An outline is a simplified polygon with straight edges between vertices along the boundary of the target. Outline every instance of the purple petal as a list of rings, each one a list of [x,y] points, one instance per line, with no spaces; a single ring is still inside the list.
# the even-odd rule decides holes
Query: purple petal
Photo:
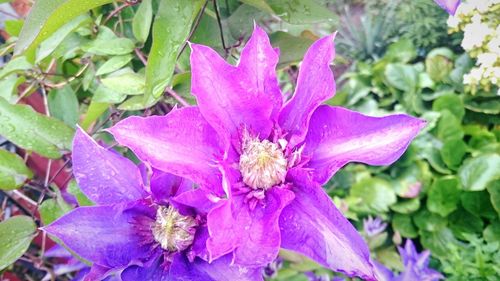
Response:
[[[336,171],[349,162],[359,162],[371,165],[389,165],[396,161],[404,152],[412,140],[425,125],[425,121],[403,114],[391,115],[383,117],[370,117],[343,108],[324,105],[316,110],[312,117],[305,143],[304,154],[309,155],[311,159],[307,166],[314,170],[314,180],[320,183],[325,183]]]
[[[199,213],[204,214],[208,214],[209,211],[215,207],[220,198],[213,194],[210,191],[203,188],[199,188],[184,192],[178,195],[172,199],[174,204],[181,204],[190,207],[194,209]]]
[[[247,268],[236,265],[231,265],[231,255],[227,255],[216,260],[211,263],[210,264],[198,258],[193,262],[189,262],[185,256],[181,255],[176,255],[170,269],[171,280],[183,281],[181,280],[190,281],[232,281],[236,280],[241,281],[254,281],[263,280],[260,268]]]
[[[69,248],[82,257],[99,265],[112,268],[126,265],[133,260],[147,257],[150,253],[150,247],[147,243],[147,238],[154,239],[151,237],[144,237],[143,234],[148,232],[143,229],[150,227],[146,222],[144,226],[138,222],[147,221],[153,221],[155,212],[142,204],[135,204],[126,208],[123,204],[118,205],[81,207],[75,209],[49,225],[43,228],[47,233],[59,239]]]
[[[141,174],[138,168],[133,162],[113,151],[105,149],[98,144],[80,128],[77,129],[73,142],[73,152],[72,156],[73,166],[73,173],[83,193],[92,200],[98,204],[110,204],[138,200],[146,196],[143,186]]]
[[[210,48],[202,45],[191,44],[192,93],[196,96],[200,110],[206,119],[225,141],[226,145],[230,144],[231,139],[237,137],[240,129],[244,126],[257,134],[262,138],[266,138],[269,134],[273,125],[273,122],[281,105],[282,99],[275,73],[278,56],[270,44],[268,37],[262,29],[256,26],[254,32],[242,54],[240,64],[236,67],[229,64]]]
[[[434,0],[440,7],[447,11],[450,15],[454,15],[457,9],[461,2],[460,0]]]
[[[152,194],[157,201],[165,201],[170,198],[182,193],[193,189],[193,182],[184,178],[168,173],[167,173],[160,170],[154,169],[151,177],[151,181],[150,185]]]
[[[295,197],[292,191],[276,187],[266,191],[266,197],[256,205],[255,209],[251,210],[243,195],[233,196],[233,200],[214,208],[208,215],[207,221],[210,237],[207,242],[207,248],[211,256],[212,260],[232,251],[234,248],[234,263],[244,266],[264,266],[273,261],[278,255],[280,244],[280,234],[278,222],[280,214],[283,209]]]
[[[163,264],[163,258],[162,257],[155,259],[151,264],[143,265],[145,266],[134,265],[127,267],[121,274],[121,281],[135,281],[139,280],[144,281],[165,281],[172,280],[169,277],[169,271],[168,264]]]
[[[286,104],[282,110],[279,117],[279,123],[282,129],[289,133],[290,143],[291,148],[302,141],[305,137],[311,116],[316,108],[323,102],[332,97],[335,93],[335,81],[330,65],[335,55],[334,39],[335,34],[317,40],[308,50],[300,67],[296,90],[294,96]]]
[[[213,165],[224,154],[219,147],[219,140],[216,133],[205,120],[196,107],[187,107],[180,109],[174,110],[165,116],[137,117],[130,117],[123,120],[109,130],[119,143],[128,147],[143,161],[158,169],[189,179],[203,186],[219,186],[221,179],[218,169]]]
[[[392,281],[394,277],[394,273],[389,269],[382,264],[376,261],[373,261],[373,263],[375,271],[376,276],[378,281]]]
[[[362,238],[351,224],[340,212],[335,206],[332,201],[318,183],[308,180],[305,173],[291,174],[294,183],[295,199],[283,211],[280,218],[280,224],[282,239],[282,248],[298,252],[335,271],[343,272],[349,276],[356,276],[375,281],[368,247]]]

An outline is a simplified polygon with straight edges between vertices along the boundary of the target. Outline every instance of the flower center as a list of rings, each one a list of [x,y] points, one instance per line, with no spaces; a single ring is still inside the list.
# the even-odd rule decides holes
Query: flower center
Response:
[[[198,223],[193,217],[181,215],[178,211],[171,206],[166,207],[161,206],[157,209],[156,220],[153,226],[152,230],[154,238],[160,245],[162,249],[171,252],[178,252],[186,249],[193,243],[196,230]]]
[[[243,146],[243,152],[240,157],[239,166],[243,179],[244,183],[254,189],[261,189],[265,190],[284,181],[287,170],[287,161],[281,148],[278,144],[271,142],[267,140],[259,141],[258,138],[252,138],[248,139],[244,139]]]

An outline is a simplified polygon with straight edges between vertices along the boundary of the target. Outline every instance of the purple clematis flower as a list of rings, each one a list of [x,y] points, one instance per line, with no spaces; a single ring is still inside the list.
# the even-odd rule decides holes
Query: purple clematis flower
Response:
[[[441,8],[447,11],[450,15],[454,15],[457,9],[461,2],[460,0],[434,0]]]
[[[364,219],[363,222],[363,228],[365,232],[368,237],[372,237],[377,235],[381,233],[386,229],[388,223],[384,223],[383,221],[379,216],[374,219],[370,216],[369,215],[368,219]]]
[[[230,265],[230,256],[225,256],[208,265],[205,244],[207,237],[207,230],[205,219],[207,211],[204,207],[194,208],[177,203],[176,199],[193,190],[193,182],[154,169],[149,183],[147,170],[144,165],[139,167],[115,152],[102,147],[79,128],[73,141],[73,171],[82,192],[98,205],[87,207],[79,207],[42,229],[62,241],[70,249],[94,264],[84,280],[101,280],[112,274],[119,274],[122,280],[204,280],[262,280],[261,269],[250,269]]]
[[[158,169],[184,177],[200,184],[200,188],[191,193],[191,205],[209,201],[217,205],[207,214],[208,233],[207,248],[211,261],[231,253],[234,263],[249,267],[264,266],[276,259],[280,247],[302,253],[330,269],[370,280],[374,278],[368,247],[349,221],[339,212],[321,186],[338,170],[347,163],[354,161],[375,165],[389,165],[399,158],[425,122],[406,115],[395,115],[378,118],[370,117],[345,109],[320,104],[335,94],[335,82],[330,66],[335,54],[332,35],[320,39],[309,48],[300,67],[295,94],[286,103],[279,88],[275,70],[280,52],[271,46],[267,34],[256,26],[254,32],[244,48],[237,66],[230,65],[213,50],[206,46],[191,44],[192,92],[197,100],[198,106],[176,109],[165,116],[128,117],[109,130],[120,144],[127,146],[143,161]]]
[[[376,267],[377,275],[380,281],[437,281],[444,278],[441,273],[428,267],[428,265],[430,254],[429,249],[419,254],[416,249],[412,241],[407,239],[404,248],[398,247],[399,252],[405,268],[404,271],[399,274],[395,274],[378,262],[374,261]]]

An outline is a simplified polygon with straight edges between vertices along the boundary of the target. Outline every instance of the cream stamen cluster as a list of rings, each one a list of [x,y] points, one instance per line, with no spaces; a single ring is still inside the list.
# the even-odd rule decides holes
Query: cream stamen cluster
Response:
[[[166,207],[161,205],[157,210],[156,219],[152,229],[154,238],[160,245],[162,249],[171,252],[178,252],[186,249],[193,243],[196,230],[198,223],[195,218],[188,216],[181,215],[176,209],[171,206]]]
[[[279,145],[268,140],[261,141],[257,138],[250,138],[245,135],[243,143],[242,152],[239,163],[239,167],[245,184],[254,189],[261,189],[265,190],[283,182],[285,178],[287,170],[287,160],[284,155],[283,150]]]

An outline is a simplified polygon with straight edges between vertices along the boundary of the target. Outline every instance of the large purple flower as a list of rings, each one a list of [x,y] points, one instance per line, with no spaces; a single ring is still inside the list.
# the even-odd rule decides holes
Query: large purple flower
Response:
[[[460,0],[434,0],[441,8],[447,11],[450,15],[454,15],[457,9],[461,2]]]
[[[87,207],[79,207],[42,229],[60,240],[77,254],[93,263],[86,280],[100,280],[110,274],[121,274],[121,280],[235,280],[262,280],[260,269],[249,269],[230,265],[230,255],[208,264],[205,245],[207,237],[206,215],[209,205],[191,208],[175,201],[193,190],[193,182],[154,169],[149,181],[148,170],[143,166],[138,166],[115,152],[101,147],[80,129],[78,129],[73,144],[73,166],[74,174],[83,192],[98,205]]]
[[[280,247],[302,253],[328,268],[368,279],[374,279],[373,269],[369,259],[368,247],[352,225],[341,214],[321,187],[336,171],[349,162],[354,161],[375,165],[389,165],[400,157],[425,122],[406,115],[395,115],[378,118],[370,117],[345,109],[320,104],[335,94],[335,82],[330,66],[334,56],[334,34],[318,40],[308,50],[302,63],[294,96],[285,103],[275,73],[279,52],[270,45],[269,39],[262,29],[257,27],[243,50],[237,66],[229,65],[214,51],[206,46],[191,44],[192,92],[196,97],[198,106],[174,110],[165,116],[127,118],[109,130],[118,142],[132,149],[139,158],[158,169],[188,178],[200,184],[195,201],[201,202],[209,200],[217,205],[208,214],[208,233],[207,247],[211,261],[232,252],[234,263],[246,266],[261,266],[272,262],[277,256]]]

